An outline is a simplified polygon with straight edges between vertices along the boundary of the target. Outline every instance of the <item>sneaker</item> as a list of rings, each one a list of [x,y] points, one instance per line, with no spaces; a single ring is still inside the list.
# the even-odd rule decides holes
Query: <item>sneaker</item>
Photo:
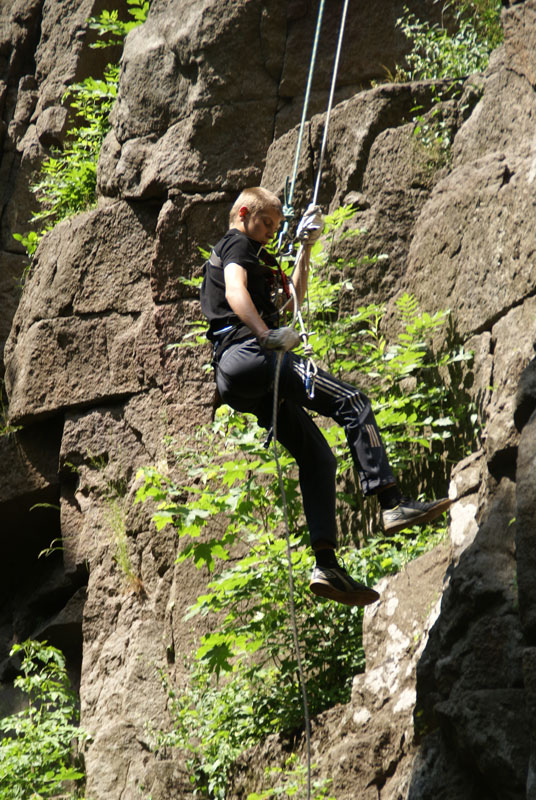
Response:
[[[331,599],[349,606],[364,606],[379,600],[379,594],[374,590],[354,580],[341,565],[331,568],[315,566],[311,578],[309,588],[315,595]]]
[[[421,502],[412,500],[405,498],[401,498],[400,502],[396,507],[389,509],[384,509],[382,512],[383,525],[385,533],[393,534],[405,528],[430,522],[439,516],[449,508],[453,501],[447,498],[429,502]]]

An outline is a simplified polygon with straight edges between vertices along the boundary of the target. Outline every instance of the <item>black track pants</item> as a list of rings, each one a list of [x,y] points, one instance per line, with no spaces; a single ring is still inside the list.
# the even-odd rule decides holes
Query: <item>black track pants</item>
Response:
[[[283,358],[279,388],[280,403],[277,424],[277,438],[297,461],[305,514],[313,548],[320,539],[336,545],[335,485],[336,461],[324,437],[304,408],[331,418],[344,428],[349,448],[358,473],[362,490],[365,495],[374,494],[381,487],[395,482],[372,410],[369,399],[356,388],[319,369],[316,377],[314,397],[308,398],[305,386],[305,359],[292,353],[287,353]],[[216,371],[216,381],[222,400],[236,410],[255,414],[260,425],[268,429],[272,426],[273,400],[273,385],[276,361],[276,353],[262,349],[255,338],[229,346],[221,355]]]

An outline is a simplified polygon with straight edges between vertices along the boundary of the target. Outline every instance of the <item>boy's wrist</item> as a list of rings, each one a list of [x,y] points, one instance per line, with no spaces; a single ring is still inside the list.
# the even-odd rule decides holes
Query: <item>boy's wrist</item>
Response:
[[[254,331],[253,332],[256,337],[259,341],[263,338],[265,338],[269,333],[271,329],[267,327],[265,327],[265,328]]]
[[[265,346],[264,345],[269,334],[271,329],[267,328],[266,329],[257,334],[256,335],[257,340],[261,346]]]

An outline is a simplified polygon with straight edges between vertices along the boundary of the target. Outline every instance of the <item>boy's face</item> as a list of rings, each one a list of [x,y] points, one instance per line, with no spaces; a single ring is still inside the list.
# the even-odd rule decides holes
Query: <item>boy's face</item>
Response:
[[[280,213],[274,209],[269,209],[251,214],[247,208],[244,207],[240,209],[239,214],[241,224],[237,226],[249,237],[255,241],[265,245],[271,240],[278,229],[283,219]]]

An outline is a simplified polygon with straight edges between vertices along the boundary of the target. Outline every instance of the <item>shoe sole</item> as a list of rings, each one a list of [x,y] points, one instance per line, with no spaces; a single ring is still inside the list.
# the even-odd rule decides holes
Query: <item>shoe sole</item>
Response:
[[[352,591],[342,591],[335,588],[330,584],[319,581],[316,581],[309,586],[312,593],[317,596],[326,598],[350,606],[365,606],[375,602],[379,599],[380,595],[374,590],[365,586],[361,589]]]
[[[391,525],[384,525],[384,530],[386,534],[393,534],[405,529],[410,528],[415,525],[421,525],[434,520],[443,513],[453,504],[454,500],[446,499],[444,501],[440,502],[430,510],[409,520],[392,523]]]

